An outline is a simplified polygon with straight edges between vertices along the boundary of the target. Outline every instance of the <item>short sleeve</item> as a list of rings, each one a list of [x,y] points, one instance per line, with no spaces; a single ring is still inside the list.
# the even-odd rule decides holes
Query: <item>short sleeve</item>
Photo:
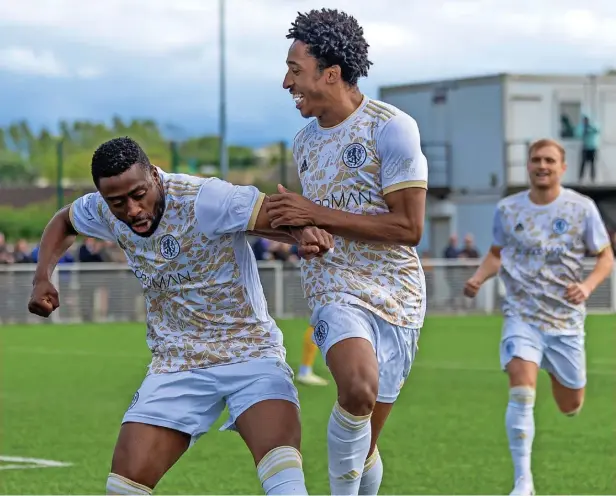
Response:
[[[496,208],[494,213],[492,231],[492,245],[498,247],[503,247],[505,244],[505,235],[503,223],[502,218],[502,212],[501,208]]]
[[[427,189],[428,173],[427,160],[421,149],[420,135],[417,123],[413,118],[406,114],[397,114],[390,119],[376,137],[376,149],[381,165],[381,176],[383,195],[399,190],[413,187]]]
[[[587,212],[584,239],[585,245],[591,253],[596,254],[611,246],[611,241],[599,211],[595,203],[591,202],[590,207]]]
[[[253,230],[265,196],[255,186],[239,186],[216,178],[212,178],[203,183],[195,201],[195,212],[199,225],[204,233],[208,238],[213,239],[229,233],[242,232]]]
[[[71,205],[69,211],[69,215],[72,226],[79,234],[103,240],[116,241],[116,238],[103,216],[103,209],[106,207],[103,199],[99,193],[89,193],[74,201]]]

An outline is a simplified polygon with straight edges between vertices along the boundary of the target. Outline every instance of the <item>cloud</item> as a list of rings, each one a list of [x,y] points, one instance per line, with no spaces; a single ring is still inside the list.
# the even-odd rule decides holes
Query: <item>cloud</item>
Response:
[[[100,77],[104,72],[101,68],[93,66],[84,66],[75,70],[75,74],[78,78],[83,79],[92,79]]]
[[[392,71],[392,65],[402,59],[416,65],[439,57],[444,68],[463,55],[471,72],[475,66],[480,71],[485,68],[482,59],[483,49],[499,44],[523,48],[530,42],[538,43],[530,57],[519,49],[516,54],[518,66],[534,66],[533,55],[545,58],[573,44],[576,49],[571,55],[580,56],[584,49],[607,58],[616,45],[616,3],[609,0],[589,0],[582,6],[572,0],[520,0],[514,3],[497,0],[418,0],[410,3],[397,0],[329,0],[327,6],[342,9],[355,15],[364,27],[376,63]],[[17,28],[29,32],[33,39],[55,39],[65,46],[66,53],[55,52],[63,59],[70,58],[71,47],[86,46],[106,50],[115,55],[112,65],[147,64],[146,57],[167,65],[160,75],[215,81],[213,74],[217,69],[219,30],[217,0],[108,0],[104,2],[21,0],[14,2],[0,2],[0,26]],[[285,35],[297,12],[323,7],[322,0],[226,0],[226,34],[229,72],[241,74],[253,73],[253,77],[274,79],[275,70],[279,71],[288,46]],[[374,70],[381,77],[382,71]]]
[[[58,78],[75,77],[83,79],[91,79],[100,76],[103,72],[100,68],[92,66],[87,66],[79,67],[72,71],[66,65],[59,61],[53,52],[49,50],[36,51],[28,47],[14,46],[4,48],[0,48],[0,69],[13,73]]]
[[[52,52],[48,51],[44,51],[36,53],[29,48],[12,46],[14,47],[0,48],[0,68],[12,72],[24,74],[58,77],[66,75],[66,69],[56,58]]]
[[[302,123],[281,84],[286,68],[284,63],[290,42],[285,36],[297,12],[325,6],[344,10],[358,18],[370,45],[370,58],[374,63],[368,79],[361,81],[361,89],[375,97],[379,85],[498,72],[551,72],[586,73],[600,71],[616,62],[616,2],[609,0],[519,0],[507,3],[501,0],[327,0],[226,0],[227,88],[230,131],[254,129],[254,137],[292,134]],[[36,112],[52,115],[60,109],[67,109],[64,114],[106,119],[113,113],[147,116],[187,126],[215,129],[218,113],[218,2],[214,0],[107,0],[101,3],[78,0],[21,0],[0,2],[0,81],[10,72],[34,78],[29,87],[41,92],[41,102],[49,101],[48,107],[29,105],[9,96],[22,90],[4,84],[0,102],[4,115],[38,118]]]

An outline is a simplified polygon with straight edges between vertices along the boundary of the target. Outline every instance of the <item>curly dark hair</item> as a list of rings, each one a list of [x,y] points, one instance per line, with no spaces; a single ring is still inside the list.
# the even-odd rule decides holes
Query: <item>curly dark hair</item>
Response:
[[[133,165],[138,164],[148,171],[152,167],[149,159],[139,144],[129,137],[119,137],[110,140],[100,145],[93,154],[91,166],[92,177],[97,188],[102,177],[113,177],[121,174],[130,169]]]
[[[354,17],[334,9],[324,9],[318,10],[312,10],[306,14],[299,13],[286,37],[305,43],[308,47],[310,54],[316,58],[320,70],[336,65],[340,66],[343,80],[351,86],[356,85],[360,77],[366,77],[372,62],[368,60],[368,50],[369,46],[364,37],[363,29]]]

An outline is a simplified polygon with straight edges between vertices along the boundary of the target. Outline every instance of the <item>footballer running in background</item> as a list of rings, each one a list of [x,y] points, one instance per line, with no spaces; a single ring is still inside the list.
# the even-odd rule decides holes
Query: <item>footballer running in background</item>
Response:
[[[559,408],[565,415],[576,416],[582,408],[586,383],[585,336],[584,326],[586,313],[585,301],[610,273],[613,265],[613,254],[608,234],[596,205],[591,199],[561,185],[561,179],[566,169],[565,152],[560,143],[550,140],[540,140],[530,146],[527,166],[531,189],[503,198],[496,208],[493,227],[493,245],[474,275],[467,282],[463,293],[473,298],[483,283],[498,273],[507,289],[503,305],[504,321],[500,351],[501,366],[509,375],[509,400],[506,412],[506,427],[514,469],[514,488],[511,494],[530,495],[535,491],[531,466],[531,454],[535,430],[534,409],[538,371],[545,368],[551,378],[553,396]],[[585,277],[583,262],[588,252],[596,256],[596,263],[591,273]]]
[[[327,380],[315,374],[313,370],[315,360],[318,352],[318,348],[314,343],[312,338],[314,330],[313,326],[308,326],[304,334],[300,367],[295,381],[308,386],[325,386],[329,383]]]
[[[100,145],[92,159],[92,177],[97,190],[78,199],[55,215],[43,232],[29,311],[47,318],[59,305],[59,295],[50,278],[57,262],[78,234],[117,242],[127,256],[128,264],[143,287],[147,312],[147,342],[153,355],[148,371],[123,418],[107,482],[107,494],[150,494],[162,477],[200,436],[208,431],[227,406],[230,417],[220,430],[237,430],[252,453],[265,494],[306,494],[300,449],[299,402],[290,367],[286,364],[282,333],[269,315],[254,256],[246,238],[246,232],[300,245],[300,255],[316,256],[332,248],[333,238],[317,228],[272,230],[265,208],[269,199],[253,186],[237,186],[215,178],[202,178],[181,174],[169,174],[152,165],[143,150],[131,138],[117,138]]]
[[[298,15],[287,36],[291,40],[283,86],[292,96],[301,115],[312,120],[294,138],[293,152],[304,195],[289,192],[280,184],[278,195],[272,195],[267,207],[273,226],[319,226],[334,235],[335,249],[320,258],[302,262],[302,285],[312,311],[313,339],[319,347],[336,383],[338,395],[329,419],[327,435],[330,487],[333,495],[377,494],[383,475],[383,465],[377,446],[378,437],[409,373],[416,353],[426,305],[424,274],[415,248],[423,233],[428,169],[421,147],[416,120],[395,107],[367,97],[358,88],[358,79],[366,76],[371,63],[368,59],[368,44],[356,19],[338,10],[322,9]]]

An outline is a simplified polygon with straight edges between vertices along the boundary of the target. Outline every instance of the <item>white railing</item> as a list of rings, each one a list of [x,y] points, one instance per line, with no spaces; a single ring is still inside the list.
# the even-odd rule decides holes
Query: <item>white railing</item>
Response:
[[[82,264],[76,263],[59,265],[53,276],[53,282],[59,290],[61,307],[48,319],[42,319],[28,313],[27,307],[35,265],[28,264],[0,265],[0,324],[49,322],[53,323],[86,322],[145,321],[145,307],[140,284],[128,267],[124,264],[92,263]],[[428,314],[455,314],[478,313],[489,314],[499,312],[503,294],[502,285],[498,279],[489,280],[482,288],[476,298],[471,300],[462,296],[462,288],[478,264],[478,260],[458,260],[424,259],[423,263],[426,276]],[[309,311],[302,290],[298,266],[293,264],[278,262],[259,262],[259,268],[261,280],[271,315],[276,318],[295,317],[308,317]],[[616,271],[596,290],[588,301],[589,312],[599,313],[616,312]],[[588,260],[587,271],[591,270],[594,261]]]

